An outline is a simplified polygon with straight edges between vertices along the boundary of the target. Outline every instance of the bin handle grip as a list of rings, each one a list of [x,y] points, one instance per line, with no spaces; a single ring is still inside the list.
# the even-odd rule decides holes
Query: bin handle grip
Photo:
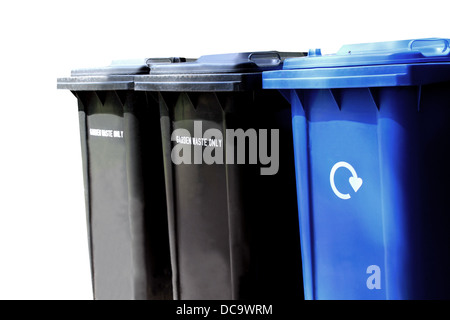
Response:
[[[281,57],[279,53],[274,51],[273,52],[270,51],[266,52],[260,52],[250,53],[247,59],[253,62],[257,65],[260,66],[278,66],[282,61]]]
[[[164,58],[150,58],[146,59],[146,63],[147,65],[156,64],[176,63],[184,62],[188,61],[183,57],[166,57]]]
[[[409,46],[412,51],[418,51],[426,57],[446,56],[450,54],[450,45],[448,39],[434,38],[428,39],[418,39],[411,41]]]

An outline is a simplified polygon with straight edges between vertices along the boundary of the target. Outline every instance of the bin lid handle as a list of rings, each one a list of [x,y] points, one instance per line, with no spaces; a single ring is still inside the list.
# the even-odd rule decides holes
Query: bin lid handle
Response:
[[[409,46],[410,50],[420,52],[423,56],[428,57],[445,56],[449,55],[450,51],[450,47],[448,39],[441,39],[435,38],[437,39],[417,39],[410,42]]]
[[[149,58],[146,60],[146,64],[148,65],[155,64],[174,63],[186,62],[187,60],[186,58],[182,57],[165,57],[163,58]]]
[[[274,51],[270,51],[266,52],[254,52],[249,54],[248,59],[249,60],[253,62],[257,65],[261,67],[272,66],[279,66],[282,61],[281,57],[279,53]]]

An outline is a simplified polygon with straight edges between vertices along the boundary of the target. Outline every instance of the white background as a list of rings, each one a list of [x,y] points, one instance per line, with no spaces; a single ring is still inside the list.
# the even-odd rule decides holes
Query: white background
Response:
[[[306,51],[310,48],[322,48],[322,53],[333,53],[343,44],[429,37],[450,37],[448,1],[410,1],[379,0],[375,2],[356,1],[232,0],[111,1],[79,0],[75,1],[31,0],[1,1],[0,8],[0,278],[0,299],[92,299],[88,253],[81,157],[76,99],[68,90],[56,90],[56,77],[68,76],[74,68],[104,66],[117,59],[176,56],[195,57],[206,54],[267,50],[290,51]]]

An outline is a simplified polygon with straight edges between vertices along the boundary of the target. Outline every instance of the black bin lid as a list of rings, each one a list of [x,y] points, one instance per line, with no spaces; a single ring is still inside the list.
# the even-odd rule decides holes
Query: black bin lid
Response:
[[[261,75],[263,71],[282,69],[285,58],[303,57],[307,53],[293,52],[263,51],[257,52],[247,52],[209,55],[205,55],[196,60],[192,60],[180,63],[161,63],[148,58],[147,63],[150,69],[150,75],[142,75],[135,77],[135,90],[144,91],[242,91],[257,88],[262,88]]]
[[[148,74],[150,70],[147,61],[151,60],[153,65],[162,64],[166,64],[189,61],[193,61],[195,59],[190,59],[175,57],[168,58],[162,58],[123,60],[114,60],[109,66],[93,68],[85,68],[72,70],[70,77],[60,78],[57,79],[57,89],[67,89],[73,91],[93,91],[116,90],[134,90],[134,76]]]

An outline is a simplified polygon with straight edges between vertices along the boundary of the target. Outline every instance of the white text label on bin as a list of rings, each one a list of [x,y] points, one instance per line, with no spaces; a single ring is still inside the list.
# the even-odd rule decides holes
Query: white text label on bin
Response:
[[[100,129],[98,129],[90,128],[89,130],[89,134],[92,136],[104,137],[109,138],[123,138],[123,131],[121,130]]]
[[[367,267],[366,273],[371,275],[367,278],[366,284],[367,288],[371,290],[376,289],[381,289],[381,270],[379,266],[377,265],[369,265],[371,266]]]

